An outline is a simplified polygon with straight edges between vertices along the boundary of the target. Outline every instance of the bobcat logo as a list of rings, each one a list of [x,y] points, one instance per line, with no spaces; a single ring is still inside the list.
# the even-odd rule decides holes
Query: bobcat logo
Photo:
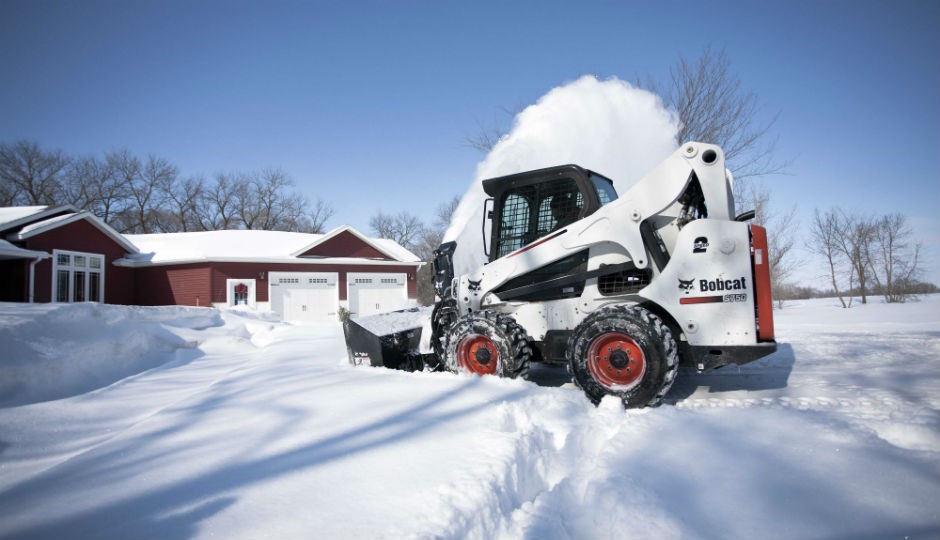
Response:
[[[686,295],[689,294],[693,288],[695,279],[694,278],[690,280],[685,280],[679,279],[679,289],[684,291]]]

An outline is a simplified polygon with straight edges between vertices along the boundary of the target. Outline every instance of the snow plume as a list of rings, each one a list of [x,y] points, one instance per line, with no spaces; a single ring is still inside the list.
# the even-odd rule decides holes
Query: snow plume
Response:
[[[571,163],[593,170],[612,179],[621,194],[674,151],[678,120],[674,112],[665,109],[659,97],[616,78],[600,81],[592,76],[585,76],[575,81],[555,88],[517,115],[511,132],[498,142],[477,169],[475,179],[461,201],[445,235],[445,241],[456,240],[458,245],[454,257],[455,271],[458,276],[468,272],[485,262],[481,229],[483,206],[486,196],[482,188],[482,180],[534,169]]]

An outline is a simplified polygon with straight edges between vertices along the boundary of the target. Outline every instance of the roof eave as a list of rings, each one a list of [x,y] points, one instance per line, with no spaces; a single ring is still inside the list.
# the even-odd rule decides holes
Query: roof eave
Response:
[[[122,247],[129,253],[139,253],[138,248],[118,232],[91,213],[87,211],[80,211],[67,218],[38,227],[25,233],[21,232],[10,235],[11,238],[17,241],[21,241],[44,233],[59,227],[70,224],[82,219],[86,220]]]
[[[409,262],[394,260],[362,259],[350,258],[329,258],[317,259],[295,258],[236,258],[215,257],[211,258],[196,258],[158,261],[140,261],[124,258],[113,261],[114,266],[137,268],[197,264],[226,263],[257,264],[286,264],[318,266],[326,265],[373,266],[413,266],[417,268],[424,266],[426,262]]]
[[[330,239],[335,237],[344,232],[349,232],[380,253],[381,253],[393,261],[404,262],[399,259],[378,245],[369,238],[353,227],[349,225],[343,225],[328,232],[309,245],[291,254],[291,256],[298,257]]]
[[[77,213],[80,211],[71,204],[56,206],[47,206],[43,209],[29,215],[4,223],[0,224],[0,233],[3,233],[24,227],[36,222],[67,213]]]

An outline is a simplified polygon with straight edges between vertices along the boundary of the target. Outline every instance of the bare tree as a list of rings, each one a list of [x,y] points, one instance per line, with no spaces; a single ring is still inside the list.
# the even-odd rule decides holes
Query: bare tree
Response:
[[[898,214],[888,215],[877,219],[850,213],[837,208],[821,215],[817,209],[813,236],[814,244],[811,249],[828,258],[835,288],[836,274],[833,263],[834,258],[839,261],[843,274],[848,276],[848,294],[859,294],[861,303],[867,303],[869,295],[873,293],[873,288],[884,292],[887,301],[902,301],[903,291],[913,280],[919,270],[919,245],[910,245],[910,231],[906,225],[906,219]]]
[[[183,179],[177,176],[165,178],[160,184],[161,197],[165,201],[166,209],[166,220],[164,227],[166,232],[188,232],[202,229],[200,218],[200,205],[205,195],[205,180],[201,177],[194,177]]]
[[[279,204],[272,209],[266,224],[267,230],[279,230],[293,232],[307,232],[309,228],[308,221],[308,211],[309,203],[306,197],[300,193],[295,191],[281,193]]]
[[[432,260],[434,251],[440,246],[451,219],[460,201],[460,197],[455,196],[450,200],[437,206],[434,221],[429,225],[424,227],[424,230],[417,242],[414,251],[416,255],[424,261],[428,261]]]
[[[449,226],[453,216],[461,200],[460,196],[455,195],[447,202],[439,204],[436,211],[433,227],[443,235],[443,234]]]
[[[477,125],[478,129],[476,134],[465,137],[463,142],[464,146],[472,148],[484,153],[488,152],[503,138],[508,134],[509,130],[508,126],[518,113],[524,109],[523,104],[518,104],[514,107],[500,107],[501,118],[485,125],[478,120]]]
[[[45,152],[36,143],[22,141],[0,145],[0,205],[49,204],[71,203],[79,208],[89,210],[122,233],[145,233],[246,228],[289,231],[320,232],[334,213],[333,206],[318,198],[313,206],[304,195],[292,190],[293,181],[279,169],[267,169],[257,173],[219,173],[210,182],[200,177],[181,179],[177,167],[166,159],[151,155],[142,160],[126,149],[113,150],[100,159],[93,156],[79,159],[68,158],[59,151]],[[401,223],[407,228],[410,224],[406,220]]]
[[[106,160],[101,160],[93,156],[83,158],[73,159],[65,174],[65,181],[66,200],[78,208],[90,211],[107,223],[111,221],[116,214],[124,210],[128,195],[128,191],[122,182],[118,181],[113,171]]]
[[[164,158],[149,155],[144,163],[136,182],[132,185],[131,198],[136,212],[138,229],[144,233],[165,232],[172,227],[168,219],[165,203],[166,201],[162,195],[161,186],[170,183],[174,183],[179,174],[177,167]]]
[[[267,170],[260,173],[241,174],[236,192],[236,204],[235,211],[241,221],[242,225],[247,229],[272,230],[274,224],[282,219],[284,210],[282,191],[291,185],[290,181],[282,172],[275,170]]]
[[[372,217],[369,223],[373,233],[378,237],[391,239],[407,249],[415,250],[425,229],[424,225],[419,218],[407,212],[403,211],[395,215],[390,215],[380,212]]]
[[[228,173],[219,173],[214,176],[214,181],[204,190],[203,195],[200,199],[199,213],[200,228],[204,230],[226,230],[239,228],[240,222],[237,216],[236,203],[236,193],[240,188],[241,182],[236,174]]]
[[[333,216],[335,211],[331,205],[318,197],[311,207],[306,212],[304,221],[304,225],[300,230],[303,232],[318,233],[323,233],[326,222]]]
[[[315,206],[311,208],[308,199],[300,193],[289,189],[293,186],[293,181],[284,173],[277,169],[268,169],[260,172],[240,175],[234,192],[235,212],[243,226],[248,229],[279,230],[293,232],[321,232],[325,221],[333,215],[333,208],[318,198]]]
[[[812,241],[809,247],[811,251],[822,256],[827,261],[833,291],[839,299],[843,308],[851,307],[852,300],[851,296],[846,300],[843,295],[843,290],[840,286],[841,276],[845,273],[843,268],[848,267],[848,290],[851,290],[854,279],[854,266],[845,264],[841,243],[842,227],[840,221],[840,216],[838,210],[830,210],[822,214],[817,208],[814,214],[814,220],[810,232]]]
[[[920,270],[920,244],[911,242],[912,231],[907,224],[907,217],[896,213],[883,216],[874,222],[871,229],[872,244],[868,254],[867,263],[871,271],[871,275],[878,289],[882,291],[886,302],[891,303],[904,302],[909,294],[909,290]]]
[[[143,161],[125,149],[109,152],[106,157],[108,166],[114,173],[116,180],[126,192],[126,204],[124,209],[111,220],[111,224],[124,233],[146,234],[165,231],[166,227],[162,222],[165,221],[161,186],[173,181],[178,174],[177,167],[164,158],[150,155]]]
[[[852,268],[853,274],[857,285],[861,303],[866,304],[870,289],[870,252],[874,231],[874,220],[870,218],[846,213],[845,211],[838,210],[838,221],[840,233],[839,238],[839,248]]]
[[[677,144],[695,140],[716,144],[722,147],[729,166],[735,173],[736,179],[782,173],[788,164],[775,160],[776,139],[770,137],[770,132],[780,113],[773,114],[768,120],[760,120],[762,109],[755,93],[744,89],[740,79],[732,72],[730,60],[724,50],[715,51],[708,46],[694,61],[681,56],[676,65],[670,68],[670,78],[667,82],[651,81],[646,84],[649,90],[660,95],[666,106],[675,110],[681,122],[676,138]]]
[[[70,161],[60,150],[44,151],[36,142],[23,140],[10,144],[0,144],[0,204],[5,206],[22,205],[48,205],[61,204],[64,195],[63,174]]]
[[[126,149],[110,151],[105,157],[108,166],[114,175],[116,181],[126,192],[126,196],[124,208],[112,218],[109,224],[116,228],[119,232],[126,233],[140,232],[131,193],[140,175],[141,167],[141,161]]]

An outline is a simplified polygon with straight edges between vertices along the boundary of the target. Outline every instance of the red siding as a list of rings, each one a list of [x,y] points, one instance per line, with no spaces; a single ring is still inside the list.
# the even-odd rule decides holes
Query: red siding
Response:
[[[302,256],[345,257],[370,258],[374,259],[391,260],[391,259],[350,232],[345,231],[316,246],[312,249],[302,254]]]
[[[126,250],[109,236],[86,220],[82,219],[47,231],[25,240],[23,247],[26,249],[51,253],[56,249],[84,252],[105,255],[105,302],[115,304],[135,304],[134,288],[135,284],[135,274],[133,269],[113,266],[112,262],[125,256]],[[36,264],[35,281],[35,302],[50,302],[52,298],[52,272],[53,262],[51,258]]]
[[[137,269],[137,281],[139,285],[137,292],[137,304],[142,305],[171,305],[210,306],[213,301],[211,293],[210,281],[211,271],[207,263],[174,266],[141,268]]]

